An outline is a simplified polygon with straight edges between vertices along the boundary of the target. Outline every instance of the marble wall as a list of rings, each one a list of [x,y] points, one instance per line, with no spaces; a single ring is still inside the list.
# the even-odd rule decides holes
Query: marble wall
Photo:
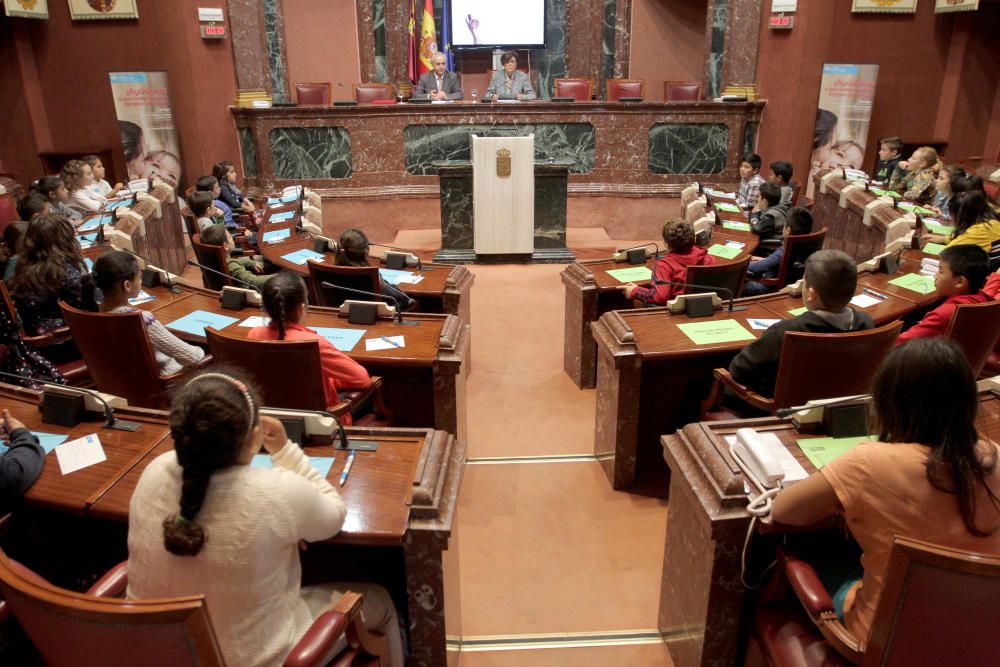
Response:
[[[615,63],[616,21],[616,0],[604,0],[602,28],[602,54],[601,73],[598,98],[603,100],[605,88],[604,83],[607,79],[616,78],[614,74]]]
[[[588,123],[538,123],[534,124],[512,124],[408,125],[404,131],[405,163],[407,172],[412,175],[432,175],[437,173],[434,162],[471,159],[471,135],[488,133],[498,136],[524,135],[535,133],[535,159],[543,161],[568,161],[571,165],[571,173],[588,173],[594,168],[596,135],[594,127]]]
[[[743,154],[751,153],[755,152],[756,147],[759,122],[750,121],[746,123],[744,130]]]
[[[562,78],[567,76],[566,59],[566,50],[567,36],[566,32],[567,18],[567,0],[547,0],[546,49],[532,51],[535,55],[539,80],[538,93],[541,99],[550,99],[553,78]]]
[[[728,126],[722,124],[709,123],[693,124],[658,123],[652,126],[649,132],[648,155],[648,165],[650,172],[658,174],[719,174],[725,169],[729,136]]]
[[[267,58],[271,81],[272,101],[277,102],[284,102],[290,99],[287,78],[287,64],[284,51],[284,40],[283,17],[279,0],[263,0],[264,35],[267,53]]]
[[[256,145],[255,145],[252,131],[248,128],[238,128],[238,132],[241,154],[243,163],[244,177],[249,178],[256,178],[258,174]]]
[[[705,98],[710,99],[718,97],[723,87],[722,79],[726,31],[728,11],[727,0],[711,0],[708,15],[709,53],[706,65]]]
[[[372,9],[373,25],[372,29],[374,42],[374,81],[383,82],[389,82],[389,71],[386,50],[385,15],[385,0],[371,0]]]
[[[271,130],[269,137],[274,173],[277,178],[285,180],[332,179],[342,179],[350,177],[353,171],[352,166],[351,141],[349,132],[344,127],[279,127]]]

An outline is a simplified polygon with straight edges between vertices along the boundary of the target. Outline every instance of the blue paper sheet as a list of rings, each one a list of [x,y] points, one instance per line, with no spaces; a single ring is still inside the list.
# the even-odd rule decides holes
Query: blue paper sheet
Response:
[[[261,238],[264,243],[274,243],[290,237],[290,229],[286,229],[274,230],[275,231],[264,232]]]
[[[396,270],[380,268],[379,271],[380,275],[385,282],[397,286],[402,278],[408,278],[414,276],[414,272],[400,270]]]
[[[109,203],[105,208],[105,210],[112,210],[116,209],[121,206],[131,203],[131,199],[127,199]]]
[[[78,235],[76,238],[82,249],[83,248],[88,248],[94,245],[96,241],[97,233]]]
[[[299,199],[299,194],[291,194],[278,198],[269,197],[267,201],[268,205],[284,204],[291,203]]]
[[[239,319],[201,310],[196,310],[166,325],[169,328],[195,335],[204,336],[206,327],[211,326],[218,330],[226,327],[238,321]]]
[[[272,223],[281,222],[292,219],[298,212],[294,210],[272,214],[267,221],[269,224]]]
[[[334,457],[317,457],[309,456],[308,458],[311,466],[324,478],[328,477],[334,461]],[[273,468],[271,456],[267,454],[259,454],[254,456],[251,462],[251,467],[264,468]]]
[[[47,454],[51,452],[59,445],[68,440],[68,435],[31,431],[39,440],[41,446]],[[5,454],[9,448],[7,445],[0,445],[0,455]]]
[[[98,218],[93,218],[88,220],[77,229],[82,232],[87,231],[96,231],[103,224],[113,224],[114,219],[113,216],[105,215]]]
[[[336,347],[339,351],[348,352],[352,350],[365,333],[364,330],[347,329],[343,328],[313,327],[316,332]]]
[[[322,260],[324,255],[313,251],[309,249],[304,249],[283,255],[282,258],[297,265],[305,265],[309,259]]]
[[[89,271],[93,271],[94,263],[92,259],[88,257],[84,257],[84,261],[85,265],[88,270]]]

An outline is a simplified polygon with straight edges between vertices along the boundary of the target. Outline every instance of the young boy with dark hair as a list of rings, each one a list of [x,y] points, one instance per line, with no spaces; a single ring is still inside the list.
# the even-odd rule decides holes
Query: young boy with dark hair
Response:
[[[196,217],[199,233],[203,233],[207,228],[222,221],[212,218],[213,199],[210,192],[200,191],[194,191],[188,199],[188,206],[191,212]]]
[[[765,182],[759,187],[759,198],[757,204],[758,211],[750,216],[751,231],[759,236],[761,241],[782,238],[789,209],[789,205],[781,204],[781,190],[775,183]]]
[[[662,306],[675,296],[683,291],[683,287],[665,284],[664,282],[685,283],[688,266],[715,265],[715,257],[708,254],[706,250],[695,245],[695,233],[692,225],[682,219],[674,219],[663,224],[662,235],[667,249],[664,257],[656,262],[653,271],[653,283],[649,288],[645,288],[629,283],[620,287],[628,298],[648,304]]]
[[[762,162],[760,156],[754,153],[745,154],[739,168],[741,179],[737,200],[737,205],[744,209],[752,209],[758,202],[759,188],[766,181],[759,173]]]
[[[791,206],[794,191],[791,181],[793,174],[793,167],[791,163],[786,161],[775,161],[770,164],[771,176],[771,181],[780,187],[781,191],[781,204]]]
[[[918,338],[944,335],[958,305],[981,303],[991,300],[982,290],[989,274],[989,263],[988,254],[980,246],[965,244],[946,247],[940,254],[938,271],[935,277],[935,287],[938,293],[946,298],[942,304],[926,314],[921,321],[904,332],[897,338],[897,345]]]
[[[896,136],[880,139],[880,148],[878,153],[879,159],[876,165],[874,180],[887,182],[888,183],[891,179],[899,163],[902,159],[901,151],[904,145],[901,139]]]
[[[808,311],[794,318],[778,322],[769,327],[760,338],[743,349],[730,364],[729,371],[734,381],[765,397],[773,397],[784,334],[789,331],[817,333],[837,333],[867,330],[874,327],[873,321],[866,313],[852,309],[848,305],[856,290],[857,269],[853,259],[845,253],[835,250],[820,250],[807,259],[802,294],[803,302]]]
[[[223,225],[213,224],[204,230],[200,235],[201,242],[208,245],[218,245],[223,246],[227,259],[226,269],[230,276],[239,281],[253,285],[260,288],[276,274],[264,275],[264,267],[256,262],[250,257],[234,257],[230,254],[235,245],[232,238]],[[235,287],[244,287],[246,286],[236,282]]]
[[[748,275],[742,291],[742,296],[756,296],[777,290],[759,281],[763,278],[772,278],[776,275],[780,268],[785,246],[783,244],[767,257],[750,263],[748,270]],[[789,211],[785,225],[783,229],[785,237],[809,234],[812,230],[813,220],[811,213],[807,208],[795,207]]]
[[[220,211],[227,228],[237,227],[233,220],[231,208],[219,199],[221,192],[221,187],[217,178],[209,175],[198,178],[196,182],[196,191],[211,193],[214,206]]]

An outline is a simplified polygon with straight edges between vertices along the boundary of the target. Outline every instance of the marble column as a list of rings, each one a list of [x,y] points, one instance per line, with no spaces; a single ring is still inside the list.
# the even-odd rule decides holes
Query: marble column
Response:
[[[228,0],[228,11],[238,89],[263,89],[269,91],[274,102],[282,102],[290,99],[287,77],[287,64],[284,43],[284,27],[281,0]]]
[[[759,38],[764,0],[709,0],[706,27],[707,58],[705,72],[705,82],[706,98],[717,97],[728,84],[755,84]]]
[[[356,5],[360,69],[362,81],[368,82],[377,80],[375,58],[376,53],[375,38],[376,25],[380,20],[382,29],[384,29],[384,13],[379,14],[375,8],[376,0],[356,0]],[[384,0],[377,0],[380,7],[384,8]]]
[[[628,78],[629,74],[631,23],[631,12],[632,0],[617,0],[615,11],[615,41],[613,73],[615,78]]]
[[[709,0],[706,22],[706,31],[707,55],[705,67],[705,95],[707,99],[713,99],[719,95],[724,86],[722,80],[725,39],[727,26],[728,2],[734,0]]]

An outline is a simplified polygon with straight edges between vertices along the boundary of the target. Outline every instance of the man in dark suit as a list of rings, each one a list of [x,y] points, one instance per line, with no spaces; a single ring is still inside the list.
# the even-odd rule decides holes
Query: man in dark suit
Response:
[[[433,70],[422,75],[419,79],[413,93],[414,97],[428,97],[432,100],[457,100],[463,98],[463,94],[458,76],[446,69],[446,58],[444,52],[435,52],[431,58]]]

